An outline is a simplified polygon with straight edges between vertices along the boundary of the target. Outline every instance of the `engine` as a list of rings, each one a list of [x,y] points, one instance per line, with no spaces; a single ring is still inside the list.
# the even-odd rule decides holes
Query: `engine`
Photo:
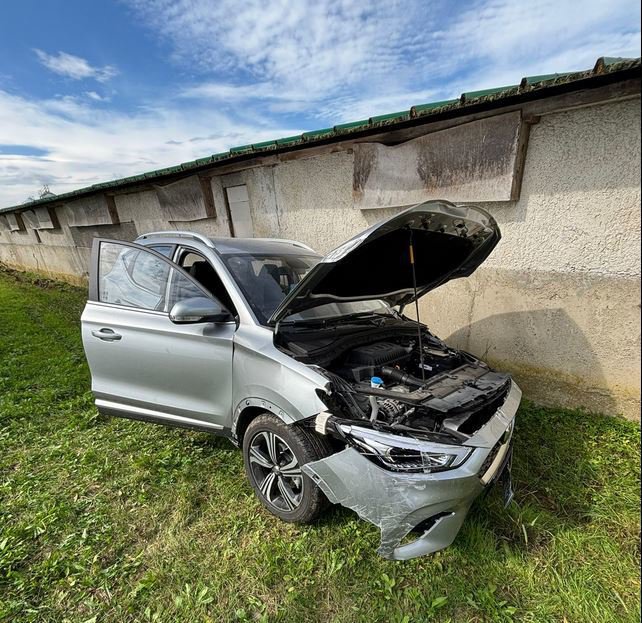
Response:
[[[416,339],[405,338],[398,341],[382,341],[357,346],[340,356],[331,369],[347,386],[351,387],[354,401],[361,413],[361,417],[394,424],[405,420],[417,410],[401,397],[422,387],[430,377],[458,366],[462,360],[459,353],[447,347],[435,338],[426,340],[420,353]],[[386,390],[386,395],[381,397],[369,395],[362,390],[373,387]],[[393,394],[400,394],[400,399],[395,398]]]
[[[413,350],[413,344],[405,346],[391,342],[378,342],[371,344],[360,346],[350,351],[345,358],[343,364],[336,372],[344,378],[358,382],[370,381],[371,377],[378,375],[383,366],[397,365],[407,360],[411,357]]]
[[[484,363],[468,353],[450,348],[426,328],[404,319],[369,320],[360,324],[281,328],[277,342],[288,354],[305,363],[314,365],[330,382],[325,390],[317,390],[317,394],[334,417],[360,421],[362,425],[409,434],[440,434],[451,438],[474,432],[494,413],[510,389],[510,376],[493,371]]]
[[[389,384],[411,387],[420,386],[425,378],[456,367],[460,362],[460,354],[439,342],[424,344],[422,353],[420,353],[415,340],[407,339],[405,343],[386,341],[363,345],[353,348],[332,366],[333,371],[350,382],[369,383],[373,376],[382,377]]]

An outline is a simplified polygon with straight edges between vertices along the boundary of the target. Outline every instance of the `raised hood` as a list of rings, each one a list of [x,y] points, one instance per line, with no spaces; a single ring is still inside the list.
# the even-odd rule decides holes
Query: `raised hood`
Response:
[[[329,302],[381,299],[392,305],[405,305],[415,300],[410,250],[411,242],[414,250],[417,298],[452,279],[468,276],[487,258],[500,239],[500,233],[497,223],[489,213],[477,206],[458,206],[446,201],[428,201],[405,210],[391,218],[374,225],[339,246],[325,256],[286,297],[268,320],[272,324],[291,314]]]

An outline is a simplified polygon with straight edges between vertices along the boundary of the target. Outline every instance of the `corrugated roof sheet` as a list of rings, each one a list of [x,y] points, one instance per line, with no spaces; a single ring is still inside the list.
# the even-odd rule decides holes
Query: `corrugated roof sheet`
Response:
[[[197,170],[205,166],[226,163],[252,155],[266,155],[274,151],[282,152],[294,148],[300,148],[337,140],[344,140],[350,136],[379,129],[390,130],[395,126],[412,120],[425,119],[445,113],[450,113],[454,116],[466,114],[471,107],[489,103],[498,107],[509,98],[529,93],[543,91],[604,75],[640,69],[641,58],[632,59],[612,57],[600,57],[592,69],[578,72],[550,74],[524,77],[518,84],[463,93],[459,98],[413,106],[409,110],[375,116],[363,120],[335,125],[334,127],[305,132],[298,135],[231,148],[227,151],[174,166],[97,184],[58,195],[45,197],[16,206],[0,209],[0,212],[29,208],[35,205],[59,202],[84,195],[150,180],[154,180],[179,173]]]

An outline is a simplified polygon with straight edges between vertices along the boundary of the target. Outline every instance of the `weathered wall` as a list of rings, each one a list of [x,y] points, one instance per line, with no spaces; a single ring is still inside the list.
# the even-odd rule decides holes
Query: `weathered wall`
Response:
[[[196,231],[212,236],[226,236],[229,232],[226,210],[215,213],[213,206],[204,205],[201,181],[192,176],[183,182],[165,188],[118,195],[109,198],[109,206],[91,197],[58,207],[55,211],[58,226],[54,229],[35,229],[24,227],[18,231],[8,231],[0,227],[0,261],[17,268],[34,270],[48,276],[82,284],[87,281],[90,253],[93,239],[99,237],[133,241],[139,234],[152,231],[174,229]],[[210,186],[209,192],[210,200],[216,189],[216,184],[208,179],[203,182]]]
[[[439,335],[513,372],[533,400],[571,405],[639,418],[640,380],[640,98],[543,115],[531,129],[520,199],[485,205],[500,223],[504,238],[489,259],[472,278],[450,283],[421,300],[422,319]],[[178,187],[140,191],[113,196],[117,221],[69,226],[69,209],[56,209],[61,228],[11,231],[0,226],[0,261],[79,281],[86,276],[91,239],[95,236],[132,239],[139,233],[162,229],[188,229],[214,236],[230,234],[225,187],[247,184],[254,235],[299,239],[324,253],[370,224],[398,212],[398,208],[358,210],[353,193],[354,154],[348,148],[307,157],[280,158],[258,167],[185,182],[186,191]],[[187,208],[179,203],[185,191],[190,197]]]
[[[541,401],[586,407],[639,418],[640,389],[640,99],[545,116],[531,132],[520,201],[490,207],[502,230],[503,240],[485,264],[471,279],[452,283],[425,298],[421,310],[440,334],[449,337],[452,342],[511,369],[522,381],[528,394]]]

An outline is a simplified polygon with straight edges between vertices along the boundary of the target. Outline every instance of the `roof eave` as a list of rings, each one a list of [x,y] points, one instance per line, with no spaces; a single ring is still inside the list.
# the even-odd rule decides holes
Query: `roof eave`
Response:
[[[593,69],[580,72],[542,76],[524,77],[519,85],[462,94],[459,99],[416,106],[397,115],[382,115],[358,122],[343,124],[324,130],[306,132],[300,135],[249,145],[232,148],[228,151],[178,165],[93,185],[76,190],[26,203],[0,209],[0,213],[27,210],[37,207],[78,199],[100,191],[123,190],[184,177],[186,173],[197,174],[219,165],[234,164],[259,157],[279,154],[332,144],[346,140],[355,140],[392,130],[402,130],[420,125],[502,108],[588,88],[595,88],[612,83],[640,77],[641,59],[618,59],[603,57],[598,59]]]

